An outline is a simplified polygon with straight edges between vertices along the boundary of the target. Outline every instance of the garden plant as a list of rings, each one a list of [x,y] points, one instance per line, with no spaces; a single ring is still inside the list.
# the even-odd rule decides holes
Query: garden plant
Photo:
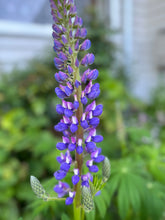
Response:
[[[57,113],[63,116],[63,117],[58,124],[54,126],[55,131],[63,133],[62,142],[57,143],[56,148],[61,151],[61,155],[57,157],[57,160],[60,165],[60,169],[54,173],[55,178],[60,182],[54,187],[54,191],[58,194],[58,198],[49,196],[44,189],[37,178],[32,175],[30,180],[32,188],[37,196],[46,200],[60,200],[67,196],[65,199],[65,204],[70,206],[73,202],[73,210],[74,220],[84,220],[84,211],[89,212],[94,209],[94,196],[98,195],[110,176],[110,163],[107,157],[103,156],[101,153],[102,149],[95,145],[103,141],[103,136],[97,134],[96,128],[99,124],[100,120],[98,117],[102,114],[103,108],[102,104],[97,105],[95,99],[100,95],[100,88],[99,83],[93,84],[93,80],[96,80],[98,76],[98,69],[89,69],[88,66],[93,64],[95,57],[93,53],[86,53],[81,59],[79,53],[87,51],[91,46],[91,42],[89,39],[85,39],[87,35],[87,30],[81,26],[84,24],[82,18],[78,17],[76,7],[73,0],[60,1],[56,4],[53,0],[50,0],[52,17],[55,23],[53,25],[54,51],[56,52],[56,56],[54,59],[55,67],[60,71],[55,74],[55,78],[59,85],[55,90],[57,97],[61,99],[63,103],[55,105]],[[72,173],[72,180],[73,188],[66,182],[60,181],[63,180],[69,172]],[[97,174],[99,170],[97,164],[102,163],[102,175],[100,178]]]

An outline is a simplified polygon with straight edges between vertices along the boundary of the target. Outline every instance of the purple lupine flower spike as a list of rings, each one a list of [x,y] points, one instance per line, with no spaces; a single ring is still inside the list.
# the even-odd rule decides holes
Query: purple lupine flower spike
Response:
[[[91,46],[91,42],[89,39],[85,39],[87,35],[87,30],[83,27],[83,22],[82,18],[78,17],[76,7],[73,0],[57,0],[56,3],[52,0],[50,0],[51,9],[51,13],[53,17],[54,23],[52,27],[53,29],[54,50],[56,54],[54,60],[55,67],[58,69],[54,76],[59,85],[55,88],[55,92],[58,98],[61,99],[61,103],[56,105],[56,112],[62,116],[59,122],[53,128],[58,132],[63,132],[62,141],[56,144],[56,148],[61,151],[61,155],[56,158],[59,164],[59,170],[54,173],[56,180],[58,180],[58,184],[54,186],[54,191],[57,193],[59,198],[65,196],[66,196],[65,204],[68,205],[72,204],[76,194],[77,190],[81,191],[81,187],[90,187],[90,181],[93,182],[93,173],[97,173],[99,169],[97,165],[106,158],[101,153],[101,148],[97,148],[97,144],[104,140],[100,134],[97,134],[96,128],[99,124],[100,121],[99,116],[103,113],[103,108],[102,104],[97,105],[95,99],[100,95],[100,88],[99,83],[92,82],[97,79],[99,73],[97,69],[90,69],[89,65],[93,64],[95,57],[93,53],[87,53]],[[86,166],[90,171],[85,175],[82,167],[82,159],[86,154],[89,158],[86,163]],[[73,174],[71,178],[74,189],[65,182],[60,181],[67,176],[68,172]],[[81,61],[79,54],[82,50],[85,54]],[[79,73],[81,69],[83,69],[83,74]],[[71,158],[74,156],[75,160]]]

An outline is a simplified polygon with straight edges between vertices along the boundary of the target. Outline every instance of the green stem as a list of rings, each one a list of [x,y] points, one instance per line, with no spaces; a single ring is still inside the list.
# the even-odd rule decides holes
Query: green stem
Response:
[[[74,200],[74,219],[77,220],[82,220],[85,218],[82,216],[81,199],[81,178],[80,180],[76,186],[75,185],[74,190],[76,193]],[[81,99],[82,87],[80,86],[76,89],[75,94],[77,95],[77,99],[79,103],[79,107],[76,112],[76,116],[78,120],[79,124],[78,129],[76,133],[76,140],[81,139],[83,140],[83,129],[80,125],[80,121],[83,113],[83,106],[81,102]],[[81,177],[82,171],[83,159],[83,155],[81,154],[79,155],[75,150],[75,156],[76,166],[79,170],[79,174]],[[78,68],[73,65],[74,71],[74,80],[76,80],[80,81],[80,77],[79,68]],[[73,59],[73,63],[75,63],[77,56],[77,55],[75,52]]]
[[[74,220],[83,220],[81,217],[81,206],[77,207],[76,206],[76,200],[74,200],[73,208],[74,216]]]
[[[49,197],[45,199],[48,199],[45,201],[55,201],[53,200],[64,201],[65,199],[66,198],[61,198],[53,197]]]

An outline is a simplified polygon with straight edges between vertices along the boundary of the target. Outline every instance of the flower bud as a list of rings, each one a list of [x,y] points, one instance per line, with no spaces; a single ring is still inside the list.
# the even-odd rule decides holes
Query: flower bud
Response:
[[[85,212],[89,212],[93,210],[94,208],[94,203],[91,192],[90,188],[85,186],[82,186],[81,193],[82,191],[82,201],[83,207],[85,211]]]
[[[106,157],[105,158],[103,162],[102,169],[103,181],[105,182],[109,179],[111,171],[111,167],[109,159]]]
[[[30,181],[33,192],[35,193],[37,197],[42,198],[46,200],[48,196],[48,195],[38,179],[36,177],[32,176],[30,176]]]

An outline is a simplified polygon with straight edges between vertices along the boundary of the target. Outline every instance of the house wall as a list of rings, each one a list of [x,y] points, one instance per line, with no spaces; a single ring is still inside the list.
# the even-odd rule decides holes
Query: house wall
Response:
[[[160,69],[165,67],[165,43],[164,41],[165,39],[163,30],[165,30],[165,22],[164,24],[165,16],[165,0],[135,0],[133,10],[134,16],[133,25],[133,29],[134,43],[133,41],[134,49],[134,61],[133,65],[134,83],[133,88],[134,86],[134,93],[141,98],[148,100],[150,99],[154,90],[160,81],[164,80],[164,73],[160,74]]]
[[[11,71],[14,67],[22,68],[26,68],[27,61],[31,60],[34,58],[42,58],[42,57],[51,53],[52,49],[53,42],[52,41],[52,34],[51,25],[46,25],[32,24],[30,23],[25,25],[24,23],[4,21],[1,20],[0,23],[0,72],[7,72]]]
[[[110,26],[113,28],[117,28],[120,32],[116,36],[114,40],[122,50],[123,58],[123,62],[128,75],[129,75],[131,82],[131,90],[134,95],[144,100],[149,101],[152,97],[152,93],[159,83],[161,81],[165,80],[165,15],[165,0],[109,0],[110,4]]]

